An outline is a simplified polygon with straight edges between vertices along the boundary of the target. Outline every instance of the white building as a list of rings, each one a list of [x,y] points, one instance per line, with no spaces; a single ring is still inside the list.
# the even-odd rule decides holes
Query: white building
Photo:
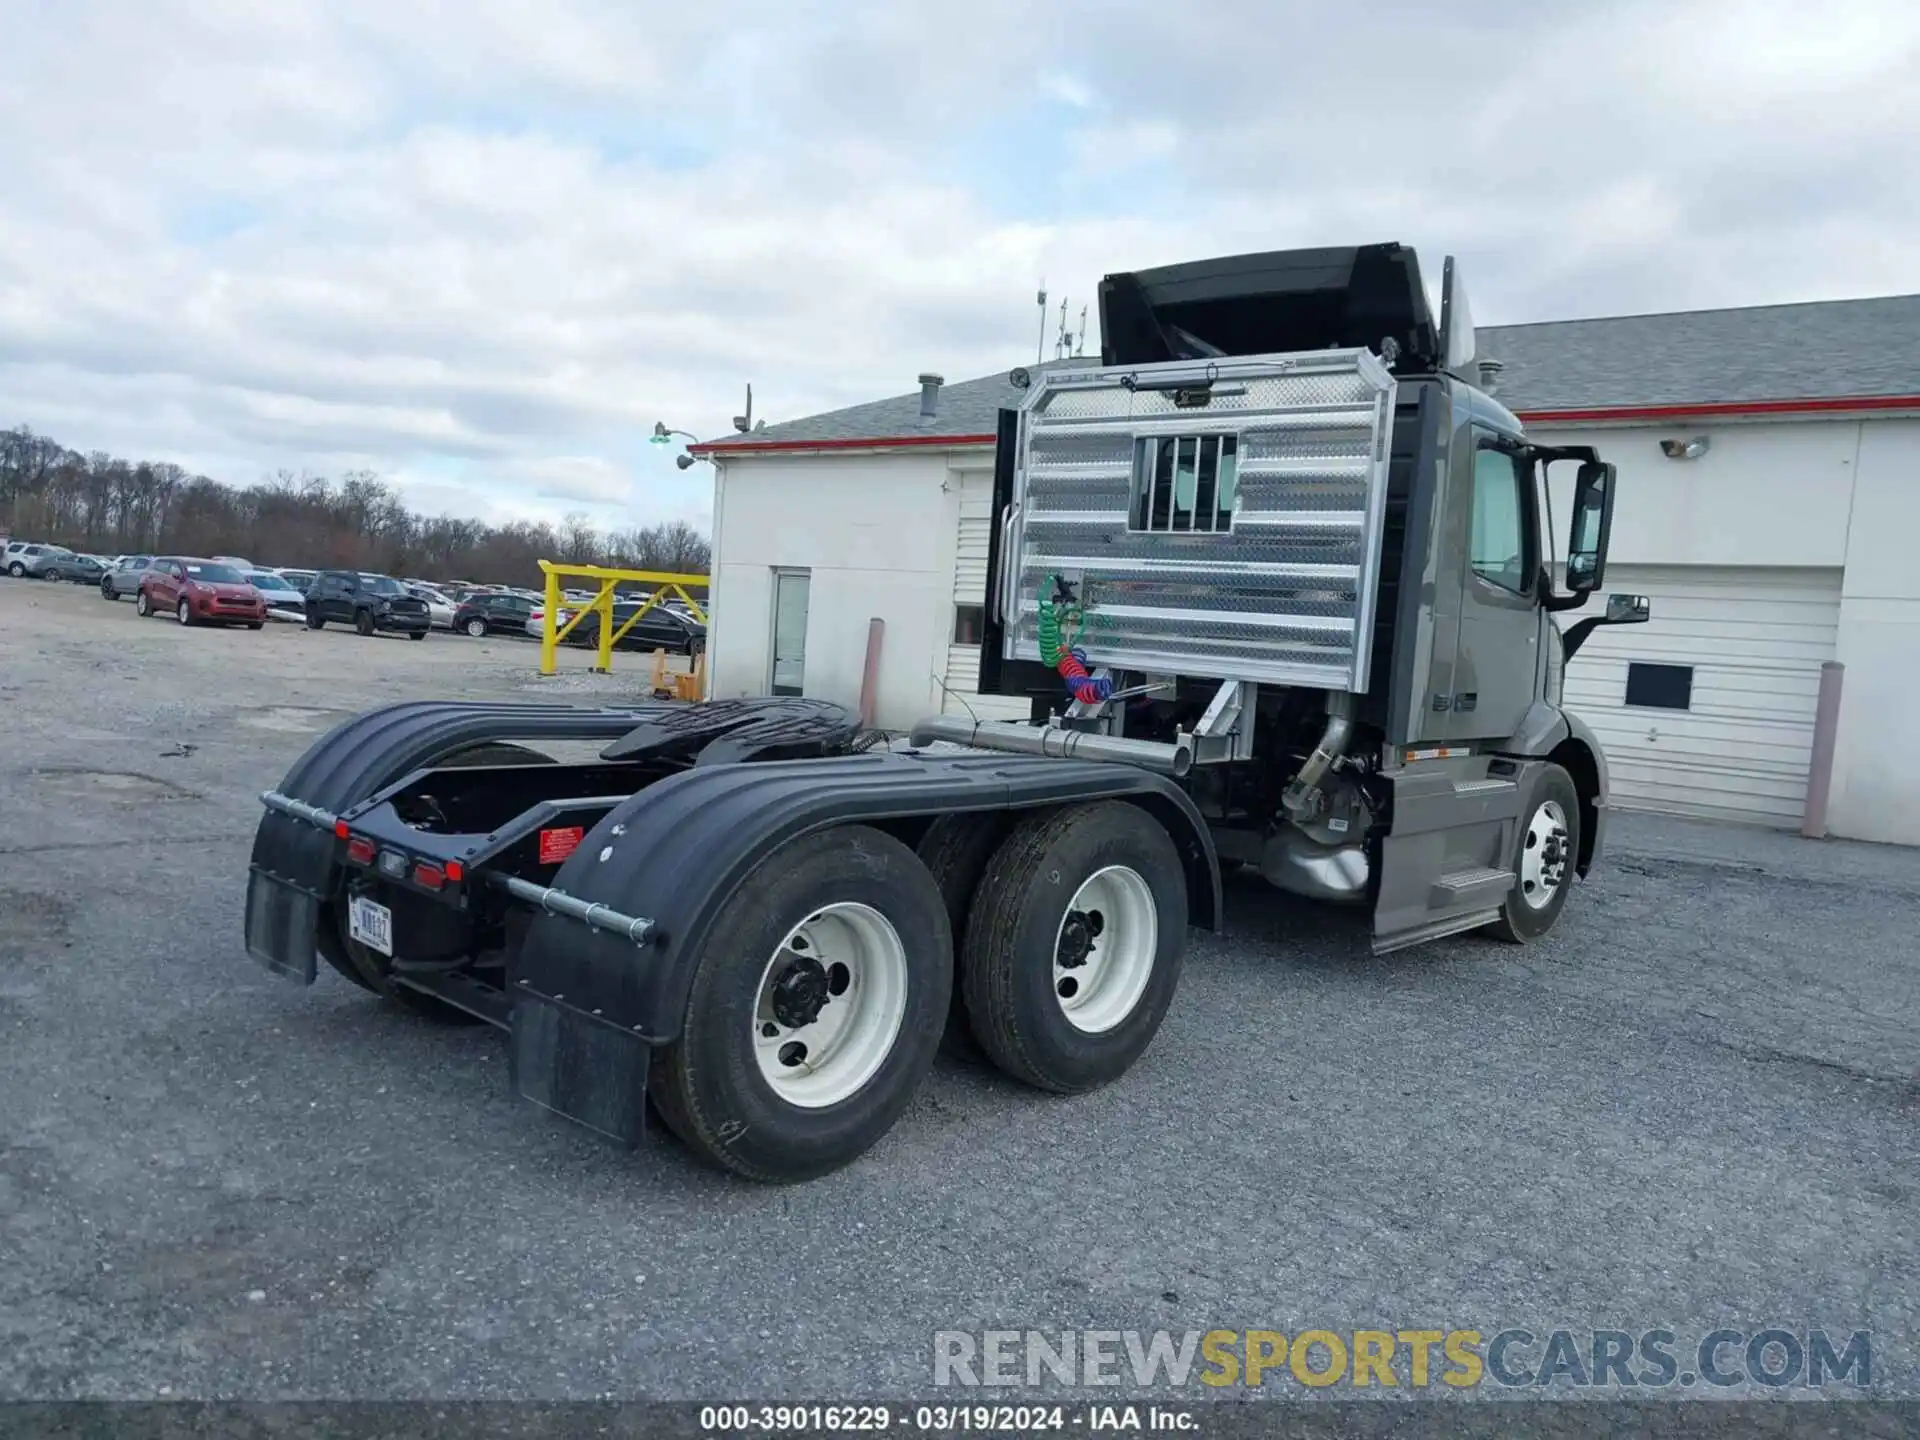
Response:
[[[1650,595],[1650,624],[1599,630],[1569,667],[1566,697],[1606,745],[1617,805],[1794,827],[1803,815],[1820,666],[1830,660],[1846,666],[1827,825],[1838,836],[1920,845],[1920,552],[1920,296],[1480,329],[1479,353],[1503,362],[1495,392],[1543,442],[1593,443],[1621,474],[1605,589]],[[1025,716],[1025,703],[977,696],[978,632],[989,532],[995,414],[1021,395],[999,375],[883,400],[696,447],[716,468],[711,694],[721,696],[785,692],[858,702],[873,618],[884,620],[875,721],[896,728],[939,709]]]

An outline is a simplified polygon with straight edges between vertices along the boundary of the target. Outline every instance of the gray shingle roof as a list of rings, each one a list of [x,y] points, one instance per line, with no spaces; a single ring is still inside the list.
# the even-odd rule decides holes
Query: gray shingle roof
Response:
[[[1516,413],[1878,396],[1920,396],[1920,295],[1484,327],[1476,333],[1479,356],[1502,361],[1496,397]],[[935,417],[921,417],[919,390],[708,442],[708,447],[739,454],[758,446],[855,445],[863,441],[910,440],[968,442],[994,434],[997,410],[1017,404],[1021,394],[1002,373],[942,387]],[[1097,364],[1093,357],[1026,368]]]
[[[1515,412],[1900,395],[1920,395],[1920,295],[1541,323],[1479,329],[1478,354],[1502,360],[1497,397]]]

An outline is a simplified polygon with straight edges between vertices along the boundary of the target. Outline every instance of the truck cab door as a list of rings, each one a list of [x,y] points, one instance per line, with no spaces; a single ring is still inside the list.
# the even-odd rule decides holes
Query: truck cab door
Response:
[[[1466,562],[1461,568],[1458,644],[1449,695],[1431,697],[1434,708],[1447,708],[1447,741],[1498,740],[1514,734],[1538,693],[1541,658],[1541,614],[1536,581],[1540,564],[1533,457],[1517,439],[1476,425],[1468,428],[1470,479],[1460,502],[1466,505]]]

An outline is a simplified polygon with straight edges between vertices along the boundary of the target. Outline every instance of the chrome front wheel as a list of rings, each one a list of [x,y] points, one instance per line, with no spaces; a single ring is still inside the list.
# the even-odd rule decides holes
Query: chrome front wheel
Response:
[[[1519,871],[1520,896],[1524,904],[1536,911],[1551,904],[1565,882],[1571,843],[1571,834],[1565,811],[1557,801],[1548,798],[1533,811],[1523,840]]]

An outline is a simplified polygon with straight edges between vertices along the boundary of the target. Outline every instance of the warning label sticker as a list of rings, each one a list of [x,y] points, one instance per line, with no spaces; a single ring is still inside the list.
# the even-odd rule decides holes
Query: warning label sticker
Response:
[[[583,826],[543,829],[538,833],[539,861],[543,864],[555,864],[565,861],[578,847],[586,834]]]

